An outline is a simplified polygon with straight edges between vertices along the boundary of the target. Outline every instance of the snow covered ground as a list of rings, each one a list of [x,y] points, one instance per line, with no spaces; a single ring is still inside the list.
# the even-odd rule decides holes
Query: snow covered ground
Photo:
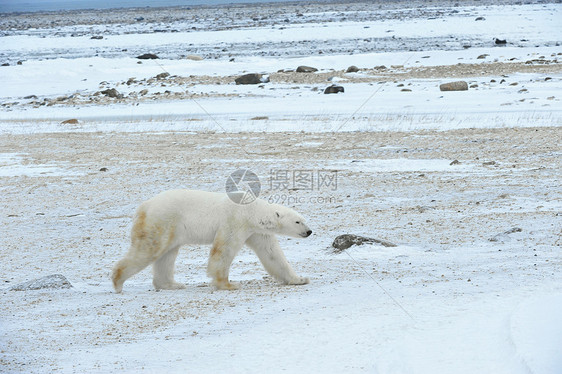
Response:
[[[377,8],[368,3],[248,6],[229,8],[122,10],[106,15],[93,12],[9,16],[0,22],[0,68],[0,198],[2,202],[0,264],[0,371],[9,373],[206,372],[447,373],[562,373],[562,235],[562,131],[561,4],[436,3],[432,8],[392,2]],[[280,239],[287,257],[298,273],[311,277],[310,285],[282,287],[269,278],[253,253],[246,249],[234,261],[231,278],[243,285],[237,292],[214,291],[205,276],[207,246],[184,248],[179,254],[176,279],[187,284],[186,290],[154,292],[149,269],[128,280],[121,295],[112,292],[109,270],[127,249],[132,214],[138,204],[163,190],[183,187],[223,192],[227,175],[240,168],[252,169],[261,179],[263,198],[292,206],[307,217],[314,234],[308,239]],[[54,290],[10,291],[10,286],[57,272],[66,276],[74,288]],[[349,232],[394,242],[397,246],[362,245],[334,255],[330,246],[335,237]],[[259,85],[235,85],[234,79],[245,73],[268,74],[270,82]],[[284,175],[313,175],[311,184],[276,188]],[[468,82],[469,91],[441,92],[439,84],[459,80]],[[346,88],[344,94],[324,95],[323,90],[333,82]],[[159,54],[159,60],[137,60],[135,56],[147,52]],[[123,97],[113,99],[99,92],[114,87]],[[295,73],[300,64],[316,67],[317,73]],[[323,174],[332,176],[338,185],[319,183]],[[507,39],[507,45],[495,45],[494,38]],[[192,53],[204,58],[200,61],[184,58]],[[353,64],[359,72],[345,72]]]

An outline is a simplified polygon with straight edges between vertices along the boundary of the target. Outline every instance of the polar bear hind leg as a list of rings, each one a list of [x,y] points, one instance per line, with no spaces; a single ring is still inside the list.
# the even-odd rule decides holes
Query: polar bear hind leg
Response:
[[[253,234],[247,239],[246,243],[257,255],[267,272],[278,281],[287,285],[300,285],[309,283],[309,278],[298,276],[291,267],[286,258],[280,246],[277,238],[272,234]]]
[[[174,278],[175,262],[180,246],[176,246],[168,251],[153,263],[153,284],[156,290],[166,289],[168,290],[177,289],[186,289],[185,285],[181,283],[175,282]]]
[[[173,264],[177,255],[177,248],[171,246],[174,238],[174,230],[171,228],[166,228],[156,224],[147,224],[145,211],[139,210],[134,222],[131,234],[131,246],[128,252],[114,267],[112,275],[112,279],[115,290],[119,294],[122,290],[123,284],[126,280],[139,272],[155,261],[162,259],[155,267],[155,273],[159,276],[153,281],[160,286],[171,285],[176,289],[179,288],[173,280]],[[156,281],[156,279],[162,280],[163,285]]]

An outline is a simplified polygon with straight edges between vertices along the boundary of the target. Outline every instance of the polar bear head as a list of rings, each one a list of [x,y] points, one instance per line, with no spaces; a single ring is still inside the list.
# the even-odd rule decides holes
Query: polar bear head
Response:
[[[310,236],[312,232],[305,222],[303,217],[298,213],[292,209],[278,204],[268,204],[268,212],[267,216],[260,219],[260,226],[268,232],[286,236],[297,237],[306,237]]]

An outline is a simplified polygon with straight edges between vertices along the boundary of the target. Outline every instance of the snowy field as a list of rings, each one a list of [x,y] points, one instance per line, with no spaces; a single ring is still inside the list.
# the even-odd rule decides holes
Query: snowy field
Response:
[[[482,1],[415,3],[282,4],[182,9],[124,9],[107,13],[94,11],[1,15],[0,20],[0,65],[0,122],[0,176],[2,240],[0,250],[0,373],[214,373],[219,371],[237,373],[562,373],[562,103],[562,3],[523,3]],[[221,192],[230,173],[244,167],[260,176],[263,198],[291,206],[304,215],[314,233],[309,239],[279,239],[294,270],[312,279],[306,286],[279,286],[271,279],[251,251],[244,248],[233,264],[230,278],[243,286],[238,291],[215,291],[206,276],[207,245],[182,248],[176,265],[176,279],[188,286],[185,290],[155,292],[149,268],[125,283],[123,294],[114,294],[109,277],[112,266],[127,250],[133,212],[141,202],[166,189],[189,188]],[[357,234],[391,242],[397,247],[366,244],[335,254],[330,244],[340,234]],[[73,288],[12,291],[14,285],[52,274],[63,274]],[[245,73],[260,73],[270,81],[253,85],[236,85],[233,80]],[[461,80],[468,83],[468,91],[442,92],[438,85]],[[342,85],[344,93],[326,95],[322,91],[332,84]],[[312,73],[296,73],[302,64],[319,70]],[[304,174],[314,178],[309,185],[293,179]],[[142,53],[155,53],[160,59],[138,60]],[[280,174],[291,177],[282,189]],[[115,88],[118,98],[101,93]],[[333,183],[318,183],[327,174]]]

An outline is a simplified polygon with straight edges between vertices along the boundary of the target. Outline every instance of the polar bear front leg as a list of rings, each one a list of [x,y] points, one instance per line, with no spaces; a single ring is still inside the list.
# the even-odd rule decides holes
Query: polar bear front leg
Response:
[[[268,273],[281,283],[289,285],[300,285],[309,283],[309,278],[298,276],[291,267],[284,254],[275,235],[271,234],[254,234],[247,239],[246,244],[255,252]]]
[[[212,283],[218,290],[236,290],[240,288],[240,285],[229,281],[229,275],[230,267],[234,258],[241,248],[244,242],[244,241],[235,235],[228,235],[222,232],[218,232],[215,238],[210,254],[207,271],[208,276],[213,279]]]

